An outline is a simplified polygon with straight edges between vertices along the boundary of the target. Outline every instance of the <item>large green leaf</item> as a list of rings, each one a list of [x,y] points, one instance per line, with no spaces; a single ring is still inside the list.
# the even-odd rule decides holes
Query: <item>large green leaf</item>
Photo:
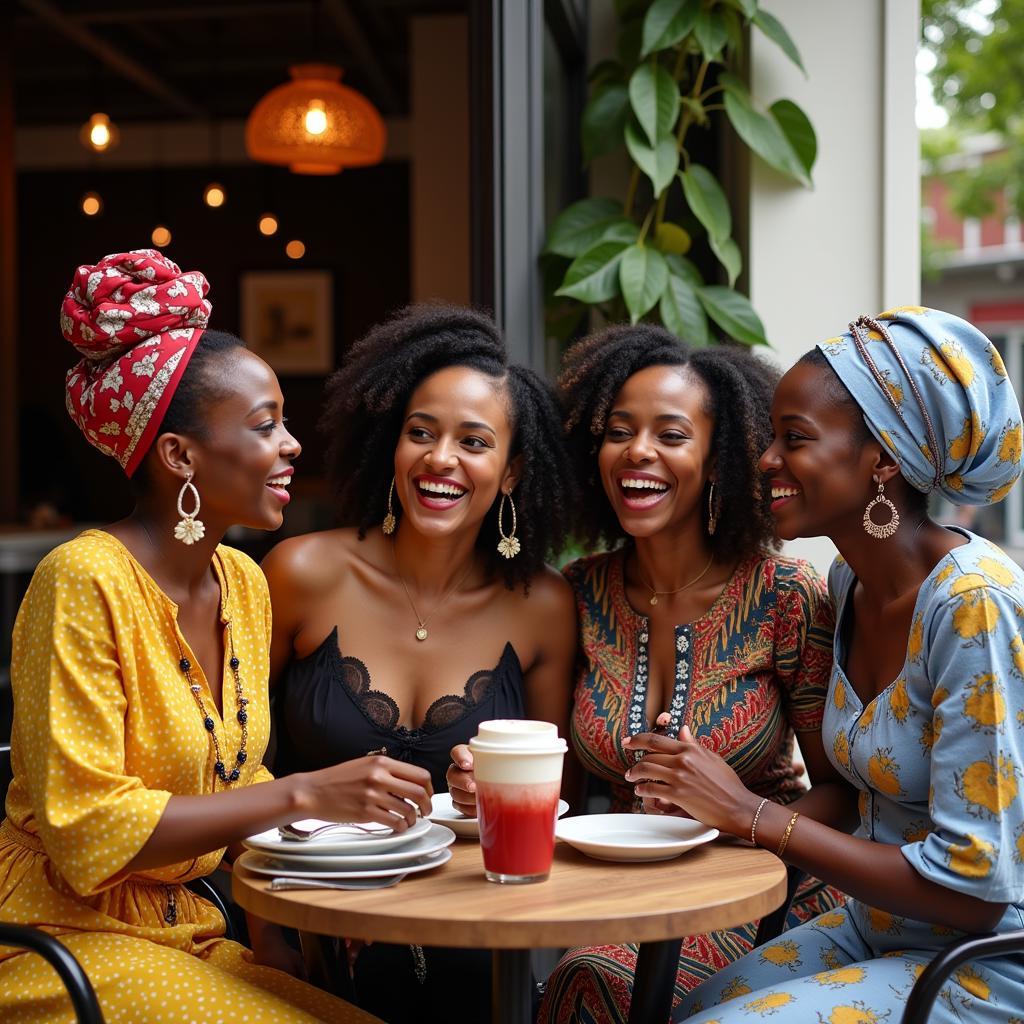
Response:
[[[810,175],[817,156],[817,141],[814,129],[806,114],[797,104],[787,99],[782,99],[773,104],[769,109],[792,147],[805,170]]]
[[[564,210],[551,225],[545,251],[572,258],[580,255],[599,241],[609,226],[624,219],[620,201],[602,198],[588,198],[574,203]]]
[[[669,276],[668,265],[660,252],[652,247],[635,244],[626,249],[619,264],[619,279],[622,292],[633,323],[635,323],[657,303],[665,289]]]
[[[582,144],[584,160],[588,162],[596,157],[608,152],[621,145],[629,106],[628,90],[625,84],[609,84],[595,91],[584,110],[582,120]]]
[[[669,72],[653,60],[642,64],[632,75],[629,84],[629,96],[631,107],[652,146],[657,144],[659,139],[670,135],[677,119],[680,105],[679,87]]]
[[[690,283],[696,288],[703,285],[703,279],[695,264],[680,255],[670,254],[665,257],[672,276],[678,277]]]
[[[752,19],[758,11],[758,0],[726,0],[730,5],[741,11],[747,19]]]
[[[706,346],[710,340],[707,317],[698,297],[696,286],[690,281],[671,274],[659,305],[660,316],[664,326],[685,342],[695,346]]]
[[[733,287],[742,267],[742,258],[736,242],[732,238],[721,239],[709,238],[709,244],[716,257],[726,270],[728,279],[729,287]]]
[[[748,91],[743,83],[733,75],[723,73],[719,82],[725,87],[724,104],[730,121],[740,138],[763,160],[777,170],[806,186],[811,187],[811,181],[805,168],[779,125],[771,115],[763,113],[755,109]]]
[[[747,298],[731,289],[720,286],[704,286],[698,290],[699,299],[708,315],[731,337],[738,341],[751,345],[760,344],[768,345],[762,323]]]
[[[662,138],[656,148],[651,147],[640,129],[631,121],[627,123],[625,133],[626,145],[632,158],[651,181],[655,197],[660,196],[661,192],[669,185],[678,168],[679,156],[674,137]]]
[[[798,49],[787,31],[775,17],[763,9],[759,9],[752,19],[753,23],[770,39],[777,44],[792,61],[806,74]]]
[[[701,8],[701,0],[656,0],[647,12],[643,22],[641,55],[646,56],[655,51],[663,50],[675,45],[685,36],[692,31]]]
[[[694,26],[694,33],[703,55],[707,60],[714,60],[718,58],[722,49],[728,41],[729,35],[727,23],[718,10],[712,9],[701,9]]]
[[[725,240],[731,233],[731,214],[726,196],[712,173],[700,164],[691,164],[687,170],[680,173],[684,195],[691,210],[713,239]]]
[[[627,247],[624,242],[606,241],[599,244],[574,260],[567,270],[562,286],[557,290],[556,295],[569,297],[591,304],[610,300],[619,293],[618,268],[622,255]]]

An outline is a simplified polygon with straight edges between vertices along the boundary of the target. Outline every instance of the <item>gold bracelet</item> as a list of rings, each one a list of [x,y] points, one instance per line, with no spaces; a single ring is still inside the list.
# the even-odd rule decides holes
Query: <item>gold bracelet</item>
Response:
[[[761,811],[767,802],[769,802],[768,798],[763,798],[760,802],[753,817],[750,838],[751,845],[756,846],[756,828]]]
[[[800,815],[800,812],[794,812],[784,833],[776,854],[780,858],[781,858],[789,840],[795,824]]]

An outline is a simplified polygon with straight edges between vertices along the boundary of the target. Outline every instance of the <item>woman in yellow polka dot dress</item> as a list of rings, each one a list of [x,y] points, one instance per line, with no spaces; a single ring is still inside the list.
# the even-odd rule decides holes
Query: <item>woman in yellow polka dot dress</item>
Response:
[[[934,491],[959,504],[985,504],[1002,499],[1021,474],[1022,420],[1016,398],[996,348],[968,322],[936,310],[903,308],[852,323],[848,333],[822,344],[781,378],[772,406],[775,440],[760,461],[771,485],[778,533],[786,539],[827,534],[841,551],[829,577],[838,622],[821,738],[836,769],[850,783],[851,805],[792,809],[750,795],[721,760],[692,742],[642,736],[637,745],[651,752],[631,772],[644,799],[666,795],[696,817],[745,837],[850,894],[846,907],[820,915],[732,964],[683,998],[676,1019],[698,1024],[733,1024],[766,1018],[812,1024],[897,1024],[913,982],[936,954],[965,933],[1003,932],[1024,928],[1024,640],[1024,571],[992,543],[958,528],[941,526],[928,516],[927,494]],[[936,1024],[1019,1024],[1024,1017],[1024,961],[1009,954],[961,966],[943,989],[929,1019]]]
[[[132,480],[138,503],[132,515],[104,530],[89,530],[44,558],[34,576],[15,625],[11,671],[14,700],[11,783],[0,833],[0,920],[37,926],[57,936],[82,963],[108,1022],[367,1022],[371,1017],[296,978],[298,963],[274,926],[249,918],[253,951],[224,939],[224,920],[213,906],[191,893],[183,883],[212,871],[235,843],[255,832],[304,817],[383,821],[401,830],[415,818],[406,797],[428,810],[428,774],[379,756],[277,781],[260,764],[269,733],[267,677],[271,616],[266,584],[256,564],[218,542],[231,524],[271,530],[280,526],[298,444],[284,426],[282,394],[273,371],[231,335],[205,330],[210,310],[202,274],[184,273],[158,252],[142,249],[79,268],[61,311],[62,333],[85,357],[67,376],[67,408],[90,442],[118,460]],[[53,969],[34,954],[0,946],[0,1019],[8,1023],[74,1021],[71,1005]]]

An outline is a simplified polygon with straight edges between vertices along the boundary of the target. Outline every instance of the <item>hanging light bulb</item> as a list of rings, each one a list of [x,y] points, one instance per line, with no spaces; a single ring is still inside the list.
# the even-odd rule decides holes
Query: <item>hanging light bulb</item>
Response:
[[[204,203],[211,208],[218,208],[224,205],[226,201],[226,191],[223,185],[216,182],[212,182],[204,188],[203,197]]]
[[[285,248],[286,255],[293,260],[299,260],[305,255],[306,247],[302,241],[296,239],[288,242]]]
[[[320,136],[327,130],[328,122],[325,104],[322,99],[315,98],[310,100],[309,106],[306,111],[304,119],[304,125],[306,132],[313,136]]]
[[[80,138],[85,146],[97,152],[103,152],[117,145],[119,138],[119,131],[106,113],[98,112],[93,114],[83,126],[80,132]]]
[[[151,239],[154,245],[159,248],[163,248],[170,244],[172,237],[171,231],[164,225],[158,225],[152,230]]]
[[[96,216],[102,212],[103,206],[102,198],[97,192],[89,191],[82,196],[80,203],[80,207],[83,214],[88,217],[92,217]]]
[[[261,234],[268,237],[275,235],[279,227],[278,221],[275,215],[271,213],[265,213],[259,218],[258,227]]]

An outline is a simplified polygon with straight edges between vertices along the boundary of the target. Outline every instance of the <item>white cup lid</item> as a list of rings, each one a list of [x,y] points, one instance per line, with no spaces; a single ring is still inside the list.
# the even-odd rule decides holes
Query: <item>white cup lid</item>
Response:
[[[479,723],[478,734],[469,741],[470,750],[491,753],[559,753],[567,750],[566,741],[558,736],[557,727],[552,723],[527,720],[493,720]]]

